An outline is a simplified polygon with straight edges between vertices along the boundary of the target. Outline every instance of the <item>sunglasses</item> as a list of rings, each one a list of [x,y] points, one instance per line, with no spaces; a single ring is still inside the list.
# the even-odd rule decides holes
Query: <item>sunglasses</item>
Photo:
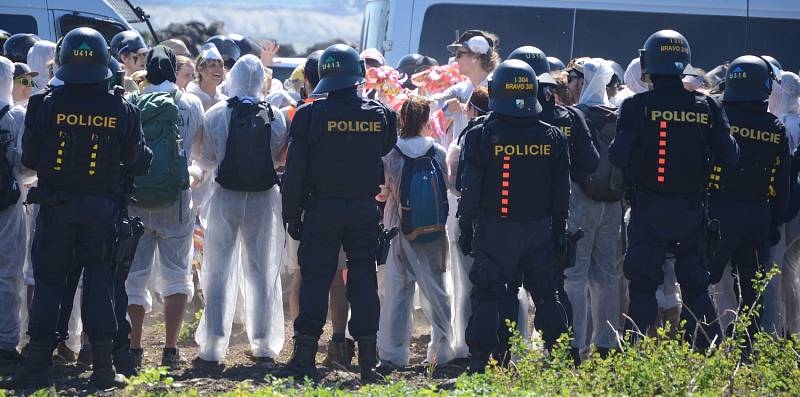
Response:
[[[567,75],[567,79],[568,83],[571,83],[576,80],[581,78],[583,77],[576,73],[570,73]]]
[[[23,77],[14,79],[24,86],[36,87],[36,84],[34,80],[29,78]]]

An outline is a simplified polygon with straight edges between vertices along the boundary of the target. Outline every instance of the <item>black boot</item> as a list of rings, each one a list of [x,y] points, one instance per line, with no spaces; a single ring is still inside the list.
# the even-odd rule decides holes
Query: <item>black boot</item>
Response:
[[[341,367],[345,367],[349,366],[352,359],[352,347],[347,341],[339,342],[330,341],[328,344],[326,357],[323,361],[323,366],[331,368],[335,365]]]
[[[358,348],[358,358],[362,383],[375,383],[382,382],[383,378],[376,370],[378,362],[376,336],[372,336],[368,337],[361,337],[357,340]]]
[[[126,344],[120,347],[114,348],[112,355],[114,368],[121,374],[127,377],[129,377],[138,375],[139,368],[139,364],[136,359],[128,344]]]
[[[317,383],[320,377],[315,364],[315,358],[318,347],[318,338],[313,336],[297,335],[294,338],[294,346],[292,356],[289,362],[283,367],[274,372],[275,377],[284,378],[293,377],[297,382],[307,377]]]
[[[89,381],[91,386],[99,390],[103,390],[117,388],[122,388],[127,385],[127,381],[123,375],[117,374],[113,365],[113,342],[98,342],[92,344],[93,360],[92,374]]]
[[[27,354],[22,368],[10,379],[2,383],[1,388],[12,390],[42,388],[49,387],[52,383],[50,376],[50,371],[52,367],[52,344],[48,343],[30,342],[27,346]]]
[[[580,349],[576,347],[571,347],[570,351],[570,355],[573,361],[575,366],[578,367],[581,363]]]
[[[489,360],[490,354],[487,352],[472,352],[470,355],[470,362],[467,370],[467,374],[484,373]]]

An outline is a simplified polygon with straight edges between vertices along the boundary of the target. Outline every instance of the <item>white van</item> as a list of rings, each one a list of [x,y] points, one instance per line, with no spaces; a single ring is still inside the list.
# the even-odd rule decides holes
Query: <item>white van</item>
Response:
[[[684,34],[692,46],[693,65],[708,69],[743,54],[771,55],[778,59],[786,70],[796,71],[800,66],[800,0],[751,0],[748,20],[745,0],[615,0],[611,1],[589,0],[367,0],[362,31],[362,48],[374,47],[382,50],[390,64],[395,65],[404,54],[419,53],[435,57],[440,63],[448,60],[446,45],[454,41],[458,33],[471,29],[482,29],[496,33],[500,38],[499,52],[502,57],[521,45],[536,45],[549,56],[555,56],[566,62],[573,57],[586,55],[611,59],[625,65],[638,55],[637,51],[651,33],[663,29],[674,29]]]
[[[85,26],[97,29],[108,41],[119,31],[134,29],[146,36],[155,36],[145,14],[139,8],[132,5],[130,1],[124,0],[0,0],[0,28],[12,34],[17,33],[36,33],[40,38],[54,41],[76,27]]]

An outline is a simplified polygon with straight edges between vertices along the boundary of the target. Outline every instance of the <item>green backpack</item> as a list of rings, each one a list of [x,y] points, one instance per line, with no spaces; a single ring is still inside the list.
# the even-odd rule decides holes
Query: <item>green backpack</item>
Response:
[[[146,144],[153,151],[153,158],[148,175],[136,177],[134,181],[135,188],[134,193],[135,205],[140,207],[151,208],[169,205],[180,198],[182,191],[189,188],[189,177],[187,160],[178,128],[179,109],[177,104],[181,94],[179,90],[174,93],[166,92],[154,92],[141,95],[132,100],[141,112],[141,122]]]

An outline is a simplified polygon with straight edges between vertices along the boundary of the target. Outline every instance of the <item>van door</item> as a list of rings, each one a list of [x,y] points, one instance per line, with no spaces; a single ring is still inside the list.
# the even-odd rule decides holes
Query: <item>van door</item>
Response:
[[[0,28],[12,34],[19,33],[32,33],[37,35],[43,39],[51,39],[52,35],[51,29],[51,25],[48,21],[48,14],[45,9],[26,7],[2,7],[0,14]]]
[[[61,10],[52,10],[53,15],[53,19],[57,28],[59,37],[64,35],[73,29],[79,27],[89,27],[94,29],[101,33],[109,43],[113,36],[122,31],[127,30],[126,26],[122,23],[113,19],[95,14]]]
[[[374,48],[378,49],[383,53],[391,49],[384,46],[386,38],[388,20],[389,0],[370,0],[365,6],[364,17],[362,22],[361,41],[361,49]]]

